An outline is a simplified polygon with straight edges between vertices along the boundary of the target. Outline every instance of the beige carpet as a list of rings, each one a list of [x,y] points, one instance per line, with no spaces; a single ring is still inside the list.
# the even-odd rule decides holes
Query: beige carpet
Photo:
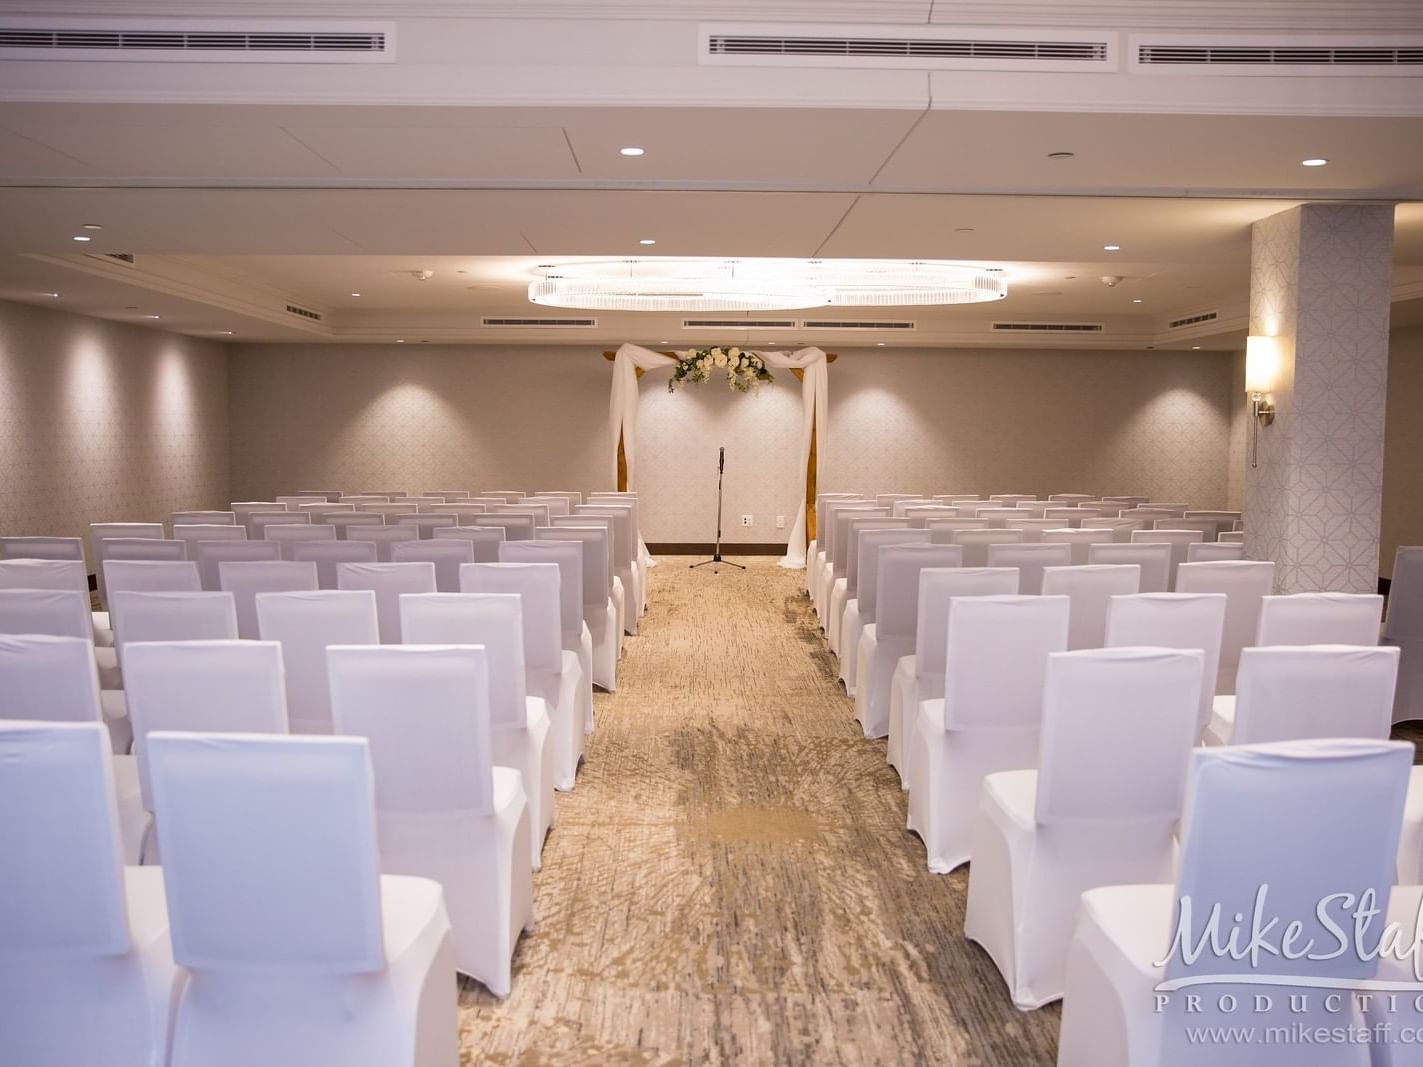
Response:
[[[1054,1063],[1057,1008],[1025,1014],[1013,1009],[993,965],[962,933],[966,870],[945,878],[927,873],[922,845],[904,829],[905,801],[880,743],[863,740],[802,590],[802,572],[779,570],[770,559],[746,559],[750,571],[687,569],[687,560],[667,558],[651,572],[651,606],[620,667],[618,694],[596,696],[596,726],[575,791],[557,797],[557,820],[535,882],[536,930],[519,944],[511,996],[501,1004],[473,982],[461,992],[464,1062],[525,1067],[583,1064],[939,1064],[1029,1067]]]

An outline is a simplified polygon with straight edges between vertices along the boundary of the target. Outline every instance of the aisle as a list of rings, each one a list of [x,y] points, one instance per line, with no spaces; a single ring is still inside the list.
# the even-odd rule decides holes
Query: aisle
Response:
[[[961,936],[966,872],[945,878],[926,873],[923,848],[904,829],[904,801],[880,743],[863,741],[802,591],[803,575],[758,557],[747,572],[688,571],[685,560],[669,558],[652,571],[652,606],[620,669],[620,693],[596,698],[598,727],[574,793],[558,795],[558,819],[535,882],[537,930],[522,941],[515,963],[514,992],[502,1005],[473,984],[461,995],[465,1062],[540,1067],[580,1064],[946,1064],[1027,1067],[1053,1062],[1059,1011],[1016,1012],[986,956]]]

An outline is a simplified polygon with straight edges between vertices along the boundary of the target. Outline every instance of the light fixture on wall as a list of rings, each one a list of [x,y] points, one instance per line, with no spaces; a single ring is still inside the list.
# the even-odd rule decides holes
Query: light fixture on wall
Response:
[[[1275,338],[1263,336],[1248,336],[1246,351],[1246,390],[1250,399],[1251,431],[1250,464],[1252,468],[1258,467],[1258,448],[1260,427],[1273,424],[1276,411],[1275,405],[1268,400],[1266,395],[1274,389],[1278,367],[1278,350]]]

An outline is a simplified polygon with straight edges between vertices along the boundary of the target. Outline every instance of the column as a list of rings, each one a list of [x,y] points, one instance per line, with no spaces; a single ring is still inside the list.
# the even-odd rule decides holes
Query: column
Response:
[[[1315,591],[1372,592],[1377,590],[1393,225],[1393,206],[1307,204],[1264,219],[1252,226],[1250,334],[1274,338],[1278,366],[1269,399],[1277,406],[1274,424],[1259,428],[1258,467],[1246,466],[1244,509],[1247,557],[1277,562],[1277,589],[1283,593]]]

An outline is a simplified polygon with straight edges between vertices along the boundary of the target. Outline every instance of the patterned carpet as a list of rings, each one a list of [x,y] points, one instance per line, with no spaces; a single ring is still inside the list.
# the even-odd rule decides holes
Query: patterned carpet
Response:
[[[619,669],[619,693],[595,697],[597,725],[574,793],[558,795],[557,820],[535,879],[536,931],[523,938],[516,956],[512,996],[502,1003],[471,982],[461,992],[464,1063],[531,1067],[585,1064],[948,1064],[979,1067],[1030,1067],[1054,1063],[1059,1010],[1018,1013],[986,955],[961,935],[968,874],[930,875],[919,840],[905,831],[905,799],[878,743],[863,740],[803,592],[802,572],[779,570],[770,558],[746,558],[750,571],[687,569],[688,560],[667,557],[651,573],[650,608]]]

